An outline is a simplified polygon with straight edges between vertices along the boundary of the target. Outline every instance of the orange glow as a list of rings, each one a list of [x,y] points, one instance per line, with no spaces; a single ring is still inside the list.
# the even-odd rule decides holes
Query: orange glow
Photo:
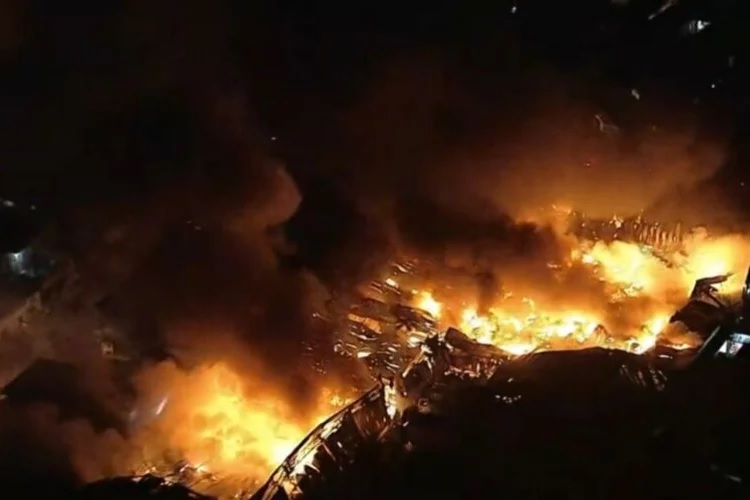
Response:
[[[747,268],[750,263],[750,239],[737,235],[712,238],[700,236],[689,242],[686,254],[681,264],[684,274],[683,281],[690,289],[695,279],[708,276],[714,276],[722,274],[733,273],[727,281],[719,287],[722,292],[729,293],[738,292],[742,287]]]
[[[588,265],[597,265],[601,270],[603,279],[607,282],[619,286],[625,295],[633,296],[652,287],[664,265],[656,259],[646,254],[640,246],[635,244],[616,241],[608,245],[602,242],[598,242],[589,250],[577,250],[573,255],[574,260],[578,255],[582,263]]]
[[[461,321],[457,327],[479,343],[494,345],[512,355],[521,355],[540,350],[573,349],[600,345],[627,350],[634,350],[631,346],[633,339],[623,339],[619,341],[601,336],[600,321],[593,315],[577,311],[537,312],[532,305],[525,312],[516,307],[511,310],[499,308],[491,308],[487,315],[479,315],[474,308],[466,308],[461,311]],[[655,322],[643,328],[654,338],[659,331],[651,329],[660,326]],[[534,304],[527,300],[526,304]]]
[[[613,332],[607,323],[610,318],[607,311],[594,309],[590,300],[577,307],[557,305],[547,298],[541,306],[534,295],[511,300],[512,293],[499,294],[493,305],[480,314],[472,299],[466,296],[436,297],[427,292],[417,292],[414,305],[439,319],[442,327],[455,326],[480,343],[492,344],[513,355],[522,355],[533,351],[571,349],[599,346],[639,353],[647,352],[659,342],[678,348],[696,347],[700,339],[683,335],[670,342],[671,329],[666,329],[670,314],[686,301],[697,279],[729,273],[733,273],[729,280],[718,287],[721,293],[730,295],[739,291],[750,260],[750,239],[737,235],[711,238],[704,233],[696,232],[687,241],[682,251],[664,255],[645,245],[621,241],[588,243],[564,239],[571,244],[569,261],[562,263],[550,263],[548,267],[563,273],[572,266],[580,266],[604,285],[597,293],[602,294],[600,303],[613,305],[621,315]]]
[[[743,284],[743,278],[750,263],[750,240],[737,235],[714,238],[699,234],[688,240],[683,251],[665,255],[660,259],[651,253],[651,249],[642,245],[618,241],[608,244],[599,241],[593,247],[574,249],[571,254],[572,259],[593,267],[603,281],[619,286],[623,294],[631,296],[648,296],[661,299],[667,293],[679,293],[685,296],[689,294],[697,279],[731,273],[730,279],[719,287],[722,292],[729,293],[739,292]],[[667,266],[663,259],[673,263],[672,267]]]
[[[430,292],[419,292],[416,298],[417,300],[416,307],[430,314],[433,318],[439,319],[441,315],[442,309],[442,304],[436,301]]]
[[[320,391],[318,404],[311,413],[302,411],[286,398],[270,389],[261,378],[249,380],[241,376],[224,363],[200,367],[188,373],[160,369],[166,377],[168,401],[163,412],[140,436],[145,448],[144,454],[147,458],[160,456],[169,451],[191,464],[224,478],[235,478],[239,481],[259,482],[264,480],[293,450],[310,431],[348,401],[339,394],[330,390]]]

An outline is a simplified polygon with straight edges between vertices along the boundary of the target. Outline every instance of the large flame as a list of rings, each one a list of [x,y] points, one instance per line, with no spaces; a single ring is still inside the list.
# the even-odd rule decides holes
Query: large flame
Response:
[[[480,314],[477,305],[465,297],[434,297],[433,292],[416,291],[413,301],[414,306],[433,316],[445,326],[455,326],[480,343],[492,344],[513,355],[520,355],[539,350],[557,350],[599,346],[639,353],[649,351],[658,341],[676,348],[692,347],[700,341],[696,337],[687,342],[685,335],[671,337],[666,327],[671,313],[686,300],[697,279],[731,273],[730,278],[720,286],[721,293],[730,294],[740,291],[750,257],[750,240],[740,235],[710,237],[703,233],[696,233],[679,250],[665,256],[647,245],[622,241],[589,243],[571,239],[570,257],[566,262],[549,264],[562,273],[574,266],[583,267],[587,273],[601,282],[605,304],[621,305],[622,314],[631,315],[618,326],[623,331],[610,331],[607,312],[599,309],[561,307],[553,303],[538,304],[533,295],[519,298],[508,292],[497,296],[494,303]]]
[[[256,483],[265,479],[294,449],[297,444],[318,424],[347,402],[342,396],[332,390],[320,390],[318,401],[312,410],[299,408],[260,378],[241,376],[224,363],[199,367],[187,373],[172,369],[161,369],[157,376],[160,380],[160,390],[168,391],[153,411],[153,420],[141,432],[141,439],[145,444],[146,467],[158,462],[165,452],[172,455],[171,461],[180,460],[225,479],[233,477],[246,482]]]
[[[489,304],[484,296],[481,307],[477,298],[443,295],[435,283],[424,283],[412,292],[413,305],[436,319],[442,327],[455,326],[480,343],[492,344],[512,355],[523,355],[534,351],[570,349],[598,346],[638,353],[647,352],[660,341],[678,348],[695,346],[699,340],[684,336],[672,339],[665,328],[675,307],[686,300],[696,278],[735,272],[734,277],[723,285],[722,292],[738,291],[750,256],[750,241],[740,236],[713,238],[702,235],[691,238],[678,254],[660,255],[648,246],[620,241],[609,243],[571,241],[569,256],[564,262],[550,263],[549,267],[562,273],[572,270],[583,270],[593,283],[600,283],[597,293],[606,295],[598,304],[614,305],[617,310],[634,316],[617,325],[608,325],[609,317],[605,307],[595,307],[587,302],[573,308],[570,303],[558,304],[542,293],[517,295],[506,289]],[[154,402],[151,420],[140,432],[146,459],[151,464],[166,450],[200,470],[215,473],[222,478],[235,477],[258,483],[267,477],[314,427],[347,401],[333,390],[320,390],[315,404],[302,411],[261,376],[236,373],[225,363],[201,366],[186,373],[173,367],[150,375],[151,398]],[[398,275],[386,276],[385,283],[392,288],[399,288]],[[635,303],[640,305],[638,314],[633,313]]]

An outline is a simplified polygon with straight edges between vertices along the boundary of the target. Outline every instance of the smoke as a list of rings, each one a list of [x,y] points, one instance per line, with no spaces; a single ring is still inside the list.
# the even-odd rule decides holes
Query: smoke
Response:
[[[59,492],[60,487],[70,491],[79,484],[79,476],[70,454],[75,447],[75,441],[81,438],[88,443],[93,442],[90,424],[83,422],[61,424],[56,409],[48,406],[34,406],[18,410],[4,408],[0,425],[4,453],[0,457],[4,483],[9,488],[18,487],[17,491],[44,491],[45,487],[37,482],[43,477],[47,478],[49,491]],[[44,477],[39,473],[45,470]],[[91,451],[96,454],[97,447]]]
[[[614,89],[582,72],[561,72],[539,62],[520,66],[517,45],[510,43],[495,55],[506,70],[499,74],[469,60],[437,51],[411,51],[383,61],[372,70],[370,80],[335,115],[321,141],[342,144],[335,152],[315,150],[316,162],[332,165],[338,175],[335,195],[346,199],[340,209],[359,213],[359,223],[340,226],[341,240],[370,242],[362,245],[336,245],[344,256],[359,251],[361,260],[375,252],[391,254],[410,250],[429,253],[473,255],[473,268],[486,267],[486,261],[507,262],[511,269],[521,260],[545,262],[564,245],[555,242],[550,229],[525,223],[529,215],[555,204],[573,207],[595,217],[637,214],[668,199],[675,206],[675,191],[687,192],[715,174],[724,161],[724,144],[705,132],[705,118],[691,103],[691,97],[644,85],[635,98],[628,88]],[[676,203],[686,216],[709,207],[685,196]],[[310,230],[292,239],[315,239],[317,232]],[[301,212],[313,214],[311,201],[303,203]],[[291,159],[290,170],[302,168]],[[485,257],[490,246],[495,255]]]
[[[369,165],[377,164],[381,169],[355,167],[375,188],[390,190],[406,179],[459,194],[494,194],[501,185],[519,179],[502,193],[510,198],[507,209],[522,203],[529,192],[534,193],[529,205],[555,201],[572,190],[576,202],[584,202],[608,184],[602,181],[616,173],[617,180],[628,179],[626,198],[635,198],[637,210],[666,188],[679,184],[689,185],[711,175],[722,161],[721,145],[712,145],[703,129],[702,116],[684,101],[656,88],[636,100],[625,88],[614,91],[581,73],[562,73],[536,63],[524,68],[512,67],[511,55],[502,52],[497,56],[510,64],[505,74],[488,73],[482,87],[474,83],[485,68],[434,53],[412,53],[382,63],[369,84],[345,112],[350,147]],[[648,174],[655,175],[657,187],[647,187],[646,196],[633,190],[647,185],[642,179]],[[542,174],[551,174],[558,183],[540,182]],[[444,186],[446,180],[460,184]]]
[[[501,75],[456,57],[433,51],[413,51],[381,62],[361,90],[337,115],[328,134],[344,146],[324,159],[340,170],[334,194],[347,200],[340,209],[359,213],[358,223],[341,224],[339,241],[358,241],[370,244],[336,244],[329,253],[346,259],[357,253],[361,264],[379,255],[378,263],[401,253],[447,267],[446,274],[461,273],[470,277],[472,293],[483,304],[500,289],[530,290],[549,298],[548,303],[600,310],[608,305],[602,284],[586,269],[569,271],[563,278],[547,264],[567,260],[572,246],[551,223],[533,215],[554,205],[573,207],[595,217],[637,214],[673,196],[674,190],[689,190],[714,175],[724,159],[724,145],[705,132],[701,114],[692,107],[688,96],[670,95],[656,86],[640,88],[637,98],[626,87],[614,91],[583,73],[563,73],[543,64],[517,65],[515,47],[511,44],[496,55],[508,65]],[[705,207],[685,198],[678,203],[684,211],[695,212]],[[312,201],[308,200],[295,217],[313,219]],[[317,234],[311,230],[291,238],[314,240]],[[370,264],[364,271],[374,275],[378,266]],[[632,308],[648,310],[649,304],[634,304]]]
[[[335,99],[306,89],[285,93],[307,70],[292,46],[281,61],[246,61],[235,50],[245,42],[247,58],[268,41],[262,35],[263,17],[242,16],[240,23],[222,2],[163,2],[158,5],[101,6],[100,18],[59,16],[55,6],[27,18],[28,26],[6,31],[1,47],[20,89],[34,74],[32,88],[20,99],[7,99],[2,123],[3,186],[22,197],[45,200],[42,209],[58,231],[60,249],[75,258],[84,295],[99,298],[112,294],[133,324],[137,341],[158,343],[186,369],[221,360],[249,380],[263,379],[303,414],[314,411],[316,381],[302,357],[303,341],[321,333],[311,316],[329,296],[325,285],[347,287],[376,273],[382,263],[400,254],[418,255],[444,266],[443,272],[467,275],[483,306],[504,286],[545,286],[550,302],[564,298],[571,287],[587,300],[597,300],[600,283],[579,270],[571,271],[564,282],[554,281],[547,264],[566,255],[570,246],[549,226],[524,221],[527,212],[555,203],[566,203],[594,214],[632,213],[648,206],[678,184],[688,186],[710,176],[721,162],[721,148],[703,139],[699,121],[681,101],[656,110],[664,95],[641,89],[642,101],[623,91],[616,102],[583,74],[565,77],[547,65],[527,60],[513,34],[487,52],[497,67],[445,50],[411,49],[390,53],[345,86],[348,91]],[[56,470],[69,483],[112,473],[114,458],[132,444],[85,428],[84,423],[61,423],[54,412],[35,419],[11,412],[8,430],[30,423],[29,441],[1,440],[4,451],[47,455],[35,473]],[[158,369],[139,378],[141,392],[165,390]],[[279,159],[271,159],[271,143],[260,122],[274,122]],[[103,400],[113,385],[100,379],[104,387],[93,390]],[[267,79],[281,89],[261,94]],[[289,106],[284,116],[257,116]],[[265,66],[285,66],[281,79]],[[181,384],[191,378],[166,377]]]
[[[325,136],[345,146],[320,161],[333,165],[339,175],[336,194],[347,201],[339,208],[358,212],[359,222],[338,227],[348,245],[335,244],[328,255],[351,257],[358,252],[360,263],[403,255],[429,262],[430,274],[424,284],[445,304],[473,304],[482,314],[506,292],[533,298],[540,312],[593,311],[614,336],[636,333],[649,319],[669,313],[684,300],[689,286],[678,273],[664,272],[656,258],[647,272],[664,279],[664,288],[612,303],[615,286],[602,280],[591,267],[580,264],[560,270],[578,243],[561,235],[557,225],[536,214],[555,205],[572,207],[594,217],[631,216],[669,201],[673,212],[657,214],[667,219],[691,222],[703,211],[718,213],[718,204],[678,193],[695,193],[723,166],[725,143],[707,130],[706,117],[689,96],[643,82],[637,89],[615,88],[584,72],[562,72],[541,62],[519,67],[516,48],[511,43],[496,54],[504,71],[499,75],[469,59],[434,51],[412,51],[381,62],[358,94],[339,111]],[[303,232],[296,239],[316,239],[313,231]],[[315,212],[303,203],[297,217]],[[376,264],[357,271],[377,275]],[[519,312],[529,308],[519,303]]]
[[[320,377],[301,355],[306,341],[322,328],[312,320],[312,312],[320,308],[328,293],[309,272],[284,268],[277,259],[278,236],[274,230],[294,213],[302,198],[297,185],[282,164],[268,155],[267,140],[255,117],[242,68],[230,49],[234,22],[224,6],[181,2],[178,9],[163,5],[102,8],[100,20],[35,13],[14,40],[5,40],[3,56],[20,62],[32,56],[45,81],[63,81],[62,88],[38,88],[39,96],[27,94],[25,111],[11,106],[19,121],[4,121],[0,148],[14,152],[3,165],[4,196],[40,204],[58,250],[73,257],[79,276],[76,304],[60,304],[61,309],[75,307],[79,315],[95,315],[94,304],[104,297],[115,303],[133,330],[131,338],[138,347],[157,344],[181,365],[167,376],[160,370],[141,371],[133,395],[120,387],[119,374],[100,370],[101,359],[76,359],[88,381],[85,391],[107,404],[118,398],[122,417],[129,404],[155,391],[179,391],[169,384],[190,384],[190,372],[221,361],[257,390],[260,385],[290,406],[289,415],[306,416],[319,406]],[[73,487],[85,480],[129,472],[125,464],[138,445],[121,430],[101,432],[85,419],[60,414],[53,408],[17,408],[18,402],[0,402],[1,476],[16,475],[32,493],[45,480]],[[202,20],[199,24],[179,20],[184,8]],[[111,54],[98,53],[93,46],[112,47]],[[66,72],[66,79],[53,76],[55,71]],[[23,138],[16,131],[25,127]]]

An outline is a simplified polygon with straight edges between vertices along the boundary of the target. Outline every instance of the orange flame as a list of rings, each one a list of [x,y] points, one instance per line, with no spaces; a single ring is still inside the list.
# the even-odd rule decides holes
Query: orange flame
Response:
[[[174,452],[194,466],[199,466],[221,477],[235,477],[243,480],[262,481],[291,453],[299,442],[318,424],[348,401],[335,391],[321,390],[318,404],[312,413],[300,411],[286,398],[265,385],[261,378],[249,380],[242,377],[225,364],[220,364],[200,367],[188,373],[169,371],[164,372],[169,399],[162,413],[140,437],[147,445],[146,456],[157,456],[167,450]]]
[[[668,255],[656,255],[651,248],[640,244],[617,241],[611,243],[599,242],[592,244],[575,242],[567,265],[580,264],[606,284],[609,296],[604,298],[612,304],[636,299],[648,301],[650,314],[631,330],[610,335],[602,328],[605,318],[600,311],[548,307],[538,310],[535,301],[527,297],[522,298],[523,308],[506,303],[507,296],[498,298],[495,305],[480,315],[475,307],[467,307],[464,300],[439,302],[431,292],[416,291],[414,305],[443,322],[444,327],[455,326],[480,343],[492,344],[515,356],[538,350],[553,350],[600,346],[640,353],[650,350],[658,341],[670,344],[669,338],[660,337],[668,323],[669,314],[686,300],[696,280],[705,277],[733,273],[729,280],[719,287],[722,293],[731,294],[739,291],[746,268],[750,261],[750,239],[737,235],[711,238],[703,234],[695,234],[681,252]],[[696,346],[698,339],[686,344],[683,337],[674,347],[682,348]],[[550,265],[554,270],[566,266]]]

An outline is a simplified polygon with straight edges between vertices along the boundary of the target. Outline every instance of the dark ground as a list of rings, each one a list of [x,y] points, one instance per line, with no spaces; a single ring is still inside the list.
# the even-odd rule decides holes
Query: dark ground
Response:
[[[410,415],[402,437],[414,444],[414,451],[406,452],[395,444],[365,448],[356,464],[332,480],[316,498],[525,498],[633,499],[745,498],[748,492],[745,482],[750,465],[745,451],[750,441],[750,434],[743,424],[748,416],[748,359],[731,364],[715,364],[692,371],[669,373],[665,387],[634,384],[622,376],[621,365],[627,365],[630,370],[645,370],[648,364],[634,357],[594,350],[580,353],[549,353],[523,367],[512,368],[497,375],[486,388],[463,384],[451,392],[438,415]]]

